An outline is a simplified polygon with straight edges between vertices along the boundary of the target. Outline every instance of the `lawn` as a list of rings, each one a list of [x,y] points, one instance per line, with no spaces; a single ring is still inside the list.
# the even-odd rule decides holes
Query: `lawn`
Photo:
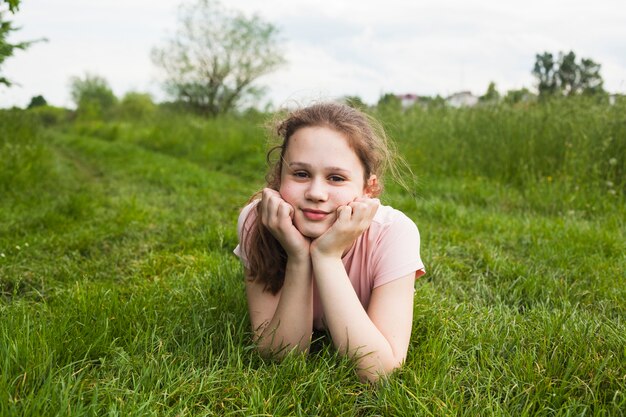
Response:
[[[339,358],[328,344],[311,356],[292,355],[281,363],[262,359],[251,343],[241,266],[234,254],[237,212],[264,182],[267,115],[251,114],[209,120],[161,111],[156,117],[144,119],[75,120],[52,123],[34,111],[0,111],[0,416],[120,415],[191,416],[214,415],[512,415],[626,415],[626,108],[570,100],[527,106],[454,109],[375,110],[415,174],[408,191],[389,181],[383,201],[406,212],[420,228],[427,274],[416,283],[413,337],[405,367],[377,386],[359,383],[349,360]]]

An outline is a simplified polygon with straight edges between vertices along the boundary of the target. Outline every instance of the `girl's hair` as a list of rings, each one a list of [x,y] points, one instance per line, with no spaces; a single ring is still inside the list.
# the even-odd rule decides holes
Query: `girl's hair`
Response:
[[[376,175],[378,180],[376,188],[370,191],[374,197],[380,195],[383,187],[382,176],[388,169],[396,181],[406,189],[406,184],[399,174],[397,164],[401,165],[410,172],[410,168],[396,153],[392,145],[388,140],[381,125],[368,115],[347,105],[334,102],[323,102],[289,112],[283,119],[278,121],[273,129],[280,143],[270,149],[267,155],[267,161],[270,168],[266,177],[267,187],[279,191],[282,171],[282,163],[291,137],[299,129],[306,127],[326,127],[342,134],[363,165],[365,185],[371,175]],[[256,220],[250,226],[247,218],[243,226],[250,230],[243,244],[248,257],[250,277],[265,284],[265,289],[275,295],[283,286],[287,257],[286,253],[280,244],[261,222],[261,204],[256,205]],[[251,201],[257,198],[260,192],[251,197]],[[277,151],[279,153],[278,158],[272,158]]]

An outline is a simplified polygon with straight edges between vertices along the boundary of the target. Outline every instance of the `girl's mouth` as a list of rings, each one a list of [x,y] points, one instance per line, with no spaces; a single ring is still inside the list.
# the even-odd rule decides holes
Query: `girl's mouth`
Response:
[[[310,220],[317,221],[323,220],[329,213],[324,211],[319,210],[307,209],[303,209],[302,211],[305,217]]]

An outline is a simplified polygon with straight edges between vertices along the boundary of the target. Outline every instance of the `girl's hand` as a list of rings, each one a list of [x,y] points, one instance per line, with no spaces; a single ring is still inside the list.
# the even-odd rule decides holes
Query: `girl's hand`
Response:
[[[337,210],[337,218],[332,226],[323,234],[311,242],[311,253],[340,258],[350,247],[353,243],[364,231],[368,229],[380,204],[379,200],[365,197],[360,197],[345,206],[340,206]]]
[[[280,243],[289,257],[295,257],[304,258],[309,256],[310,240],[302,235],[296,228],[293,223],[294,210],[292,206],[283,200],[278,191],[269,188],[265,188],[262,193],[261,206],[261,219],[262,223]]]

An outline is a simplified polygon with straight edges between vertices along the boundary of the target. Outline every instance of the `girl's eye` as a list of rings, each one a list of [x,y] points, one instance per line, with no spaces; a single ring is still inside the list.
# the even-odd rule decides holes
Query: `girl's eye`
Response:
[[[292,174],[296,177],[301,178],[307,178],[308,176],[309,175],[305,172],[295,172]]]
[[[335,175],[333,175],[329,177],[329,180],[332,182],[341,182],[346,180],[343,177]]]

